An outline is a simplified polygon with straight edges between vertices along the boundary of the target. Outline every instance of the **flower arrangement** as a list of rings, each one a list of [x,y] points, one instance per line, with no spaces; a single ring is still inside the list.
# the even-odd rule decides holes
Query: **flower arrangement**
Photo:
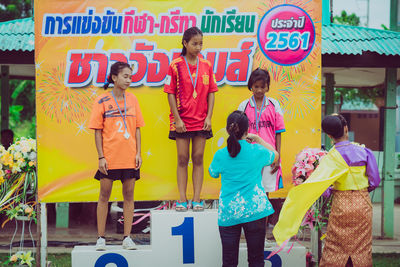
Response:
[[[3,223],[3,226],[9,220],[16,218],[19,216],[27,215],[35,220],[36,214],[33,208],[35,203],[32,201],[35,197],[37,181],[36,176],[36,160],[37,156],[36,149],[36,140],[24,138],[20,138],[6,150],[0,144],[0,213],[6,213],[9,219]]]
[[[311,174],[319,164],[320,160],[327,154],[327,152],[316,148],[307,148],[302,150],[299,154],[296,155],[296,161],[292,168],[293,179],[292,179],[295,186],[300,184],[304,182]]]
[[[33,263],[35,259],[34,258],[31,251],[26,251],[28,252],[22,251],[18,251],[18,252],[12,255],[5,263],[10,265],[13,266],[26,265],[31,267],[32,265],[32,261]]]
[[[36,223],[36,212],[34,209],[35,204],[27,203],[19,203],[18,205],[12,204],[9,209],[6,210],[6,216],[7,214],[9,220],[16,219],[24,220],[28,220],[33,219]],[[4,224],[7,222],[5,220]]]
[[[292,183],[296,186],[301,184],[309,178],[312,173],[317,167],[322,159],[327,153],[326,151],[320,149],[314,148],[306,148],[296,155],[296,161],[292,168]],[[330,211],[331,203],[331,199],[330,194],[323,194],[312,206],[307,212],[304,217],[301,227],[303,230],[305,226],[312,230],[315,226],[318,230],[319,229],[326,225],[327,221]]]

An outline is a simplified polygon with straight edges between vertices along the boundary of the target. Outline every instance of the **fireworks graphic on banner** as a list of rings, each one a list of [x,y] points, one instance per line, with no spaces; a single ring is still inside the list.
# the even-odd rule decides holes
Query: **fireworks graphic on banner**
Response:
[[[292,120],[298,118],[303,118],[313,110],[317,109],[320,104],[320,96],[319,92],[320,88],[315,86],[311,81],[313,77],[308,77],[304,75],[299,74],[293,77],[292,84],[291,96],[284,107],[285,113],[287,120]],[[317,73],[314,77],[318,77]]]
[[[297,6],[307,12],[313,20],[315,27],[321,23],[321,14],[315,14],[314,10],[316,3],[311,0],[307,1],[293,0],[273,0],[275,1],[267,0],[263,0],[265,1],[260,1],[260,5],[258,6],[257,11],[259,15],[259,19],[261,20],[265,13],[276,6],[286,4]],[[296,74],[305,72],[310,66],[320,65],[319,56],[321,52],[320,41],[321,35],[319,31],[315,31],[315,40],[314,46],[312,50],[308,56],[301,62],[295,65],[283,67],[289,69],[286,71]],[[257,49],[255,54],[255,58],[262,59],[266,62],[267,68],[274,65],[274,63],[266,59],[261,50]]]
[[[40,107],[45,114],[58,123],[62,123],[63,121],[72,122],[80,122],[88,116],[91,110],[93,102],[96,96],[96,91],[97,89],[91,86],[77,89],[64,86],[64,74],[65,66],[63,64],[52,68],[51,71],[43,71],[39,77],[39,84],[37,88],[37,103],[40,103]]]

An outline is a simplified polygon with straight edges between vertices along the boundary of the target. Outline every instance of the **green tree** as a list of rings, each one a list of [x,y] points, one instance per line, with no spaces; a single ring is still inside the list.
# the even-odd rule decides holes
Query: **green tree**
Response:
[[[23,137],[27,137],[36,138],[36,128],[35,105],[35,82],[28,80],[10,80],[10,87],[11,95],[9,101],[10,105],[9,110],[9,127],[14,133],[15,138]]]
[[[354,13],[348,15],[346,11],[343,10],[340,16],[334,16],[333,18],[333,22],[338,24],[354,26],[359,26],[360,22],[360,18]]]
[[[27,137],[36,138],[36,129],[35,106],[35,82],[28,80],[10,80],[11,97],[10,108],[10,127],[14,132],[16,137]]]
[[[30,0],[1,0],[0,7],[0,22],[29,17],[33,16],[32,15],[32,1]]]

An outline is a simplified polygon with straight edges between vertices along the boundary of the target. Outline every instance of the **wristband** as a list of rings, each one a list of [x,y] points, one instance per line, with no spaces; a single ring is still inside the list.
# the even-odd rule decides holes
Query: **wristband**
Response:
[[[99,157],[99,160],[105,158],[104,155],[103,157]]]

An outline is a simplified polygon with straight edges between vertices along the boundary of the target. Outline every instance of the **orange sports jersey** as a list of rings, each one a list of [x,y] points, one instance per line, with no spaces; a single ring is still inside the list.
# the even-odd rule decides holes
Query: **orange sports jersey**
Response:
[[[89,126],[90,129],[102,129],[103,145],[103,150],[109,169],[120,169],[135,168],[136,166],[135,160],[136,152],[136,128],[144,126],[144,122],[137,98],[131,93],[126,92],[126,124],[130,135],[129,139],[124,138],[125,128],[124,123],[111,92],[106,92],[97,98],[93,106]],[[117,101],[123,115],[125,118],[124,101]]]
[[[194,90],[190,76],[191,75],[195,81],[197,64],[193,65],[189,64],[190,74],[189,72],[184,57],[180,56],[180,57],[172,61],[168,71],[164,88],[164,92],[175,95],[179,114],[186,127],[187,131],[197,131],[202,130],[208,109],[208,94],[214,92],[218,91],[214,73],[210,62],[198,56],[199,64],[197,78],[196,90],[197,96],[193,97]],[[175,131],[174,117],[171,111],[170,114],[170,130]]]

